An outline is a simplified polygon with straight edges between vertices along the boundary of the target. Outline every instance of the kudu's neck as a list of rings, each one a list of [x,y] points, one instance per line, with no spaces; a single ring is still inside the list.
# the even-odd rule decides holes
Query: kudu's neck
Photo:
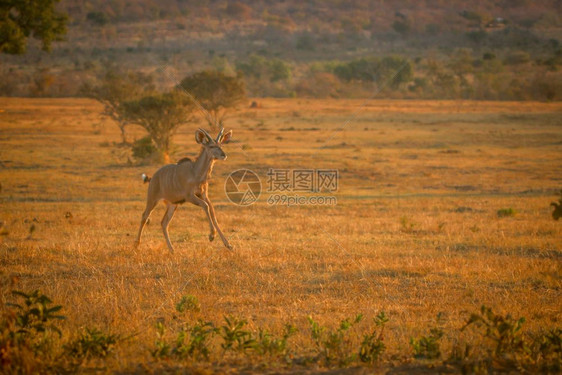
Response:
[[[209,178],[211,174],[215,160],[206,152],[204,148],[202,148],[200,153],[197,158],[194,164],[195,174],[200,182],[202,182]]]

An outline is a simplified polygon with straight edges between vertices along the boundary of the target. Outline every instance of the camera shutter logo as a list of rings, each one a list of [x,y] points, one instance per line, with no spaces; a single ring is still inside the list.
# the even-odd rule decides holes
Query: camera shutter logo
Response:
[[[261,192],[261,182],[257,174],[250,170],[246,169],[241,169],[233,172],[228,176],[225,182],[225,192],[229,200],[236,205],[247,206],[252,204],[258,200]]]

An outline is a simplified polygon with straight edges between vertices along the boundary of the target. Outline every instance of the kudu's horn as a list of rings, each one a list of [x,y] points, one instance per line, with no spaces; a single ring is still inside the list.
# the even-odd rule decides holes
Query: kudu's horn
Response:
[[[199,130],[203,132],[209,141],[213,141],[212,137],[209,134],[205,129],[199,128]]]
[[[221,141],[220,140],[222,136],[224,131],[224,127],[221,127],[221,128],[217,136],[216,141],[217,143]]]

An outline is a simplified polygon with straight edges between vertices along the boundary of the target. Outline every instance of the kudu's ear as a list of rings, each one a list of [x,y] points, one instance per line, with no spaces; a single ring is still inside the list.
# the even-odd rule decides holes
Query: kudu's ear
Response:
[[[229,143],[232,137],[232,130],[231,130],[224,134],[223,134],[219,142],[219,143],[224,144],[225,144]]]
[[[196,142],[200,144],[207,144],[208,142],[208,138],[204,131],[202,129],[198,129],[197,131],[196,129],[195,136]]]

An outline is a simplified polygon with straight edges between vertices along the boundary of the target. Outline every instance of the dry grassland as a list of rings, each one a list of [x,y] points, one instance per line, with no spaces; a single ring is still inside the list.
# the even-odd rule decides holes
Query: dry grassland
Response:
[[[169,254],[159,226],[164,206],[156,208],[139,249],[132,248],[147,192],[139,176],[144,172],[152,174],[159,167],[130,164],[128,151],[113,144],[119,142],[117,127],[100,116],[101,107],[93,101],[78,99],[0,99],[0,218],[8,234],[0,239],[0,304],[13,300],[10,291],[40,289],[63,307],[62,337],[73,338],[85,326],[133,337],[116,345],[116,354],[94,365],[103,370],[130,371],[142,363],[151,371],[163,367],[150,356],[156,337],[156,321],[165,322],[171,338],[183,317],[174,308],[184,294],[198,297],[202,310],[189,316],[219,323],[228,315],[248,319],[250,328],[264,327],[278,335],[288,321],[300,330],[288,343],[297,357],[314,352],[307,316],[331,328],[344,318],[363,312],[365,319],[352,332],[358,342],[377,313],[384,310],[390,318],[385,337],[386,350],[383,368],[412,361],[409,339],[427,333],[441,311],[445,336],[442,343],[444,353],[465,334],[458,331],[470,314],[485,304],[499,313],[527,317],[525,328],[530,333],[562,325],[562,223],[552,220],[550,204],[562,186],[562,104],[554,103],[380,101],[328,100],[258,100],[260,108],[240,110],[227,121],[236,142],[224,147],[229,159],[216,164],[210,190],[220,225],[237,249],[231,254],[218,241],[208,243],[208,225],[202,209],[187,204],[179,208],[169,230],[177,253]],[[258,203],[242,208],[227,201],[223,184],[230,171],[246,167],[258,173],[265,188],[268,168],[338,168],[340,175],[336,206],[271,206],[265,202],[270,193],[263,191]],[[175,138],[175,159],[198,153],[192,134],[200,123],[183,127]],[[241,356],[227,366],[257,366],[262,359]],[[515,216],[498,217],[498,209],[515,209]],[[210,366],[225,366],[216,356]]]

